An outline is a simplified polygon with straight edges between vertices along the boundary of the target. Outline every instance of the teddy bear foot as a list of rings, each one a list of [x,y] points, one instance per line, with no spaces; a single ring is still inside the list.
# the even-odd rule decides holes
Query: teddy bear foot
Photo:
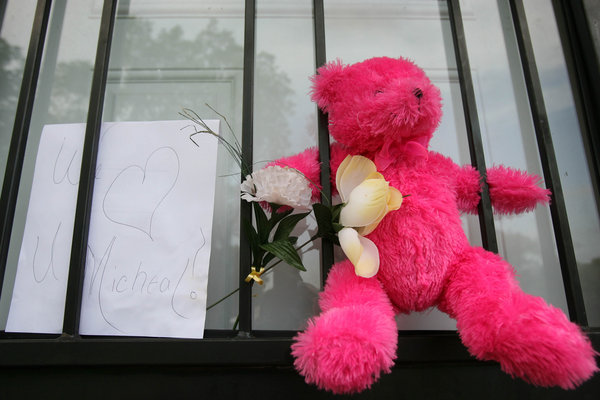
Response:
[[[379,377],[381,372],[389,373],[396,355],[397,329],[394,319],[381,315],[365,305],[357,305],[330,309],[310,322],[306,330],[295,338],[296,343],[292,344],[292,354],[296,359],[294,364],[296,368],[305,378],[307,383],[316,384],[319,388],[329,390],[336,394],[358,392],[370,387]]]
[[[559,386],[565,389],[572,389],[591,377],[598,370],[594,358],[595,352],[590,342],[577,325],[570,322],[561,310],[548,305],[540,298],[527,295],[522,295],[517,307],[519,319],[511,322],[507,321],[498,334],[495,352],[503,370],[511,375],[520,377],[527,381],[540,386]]]

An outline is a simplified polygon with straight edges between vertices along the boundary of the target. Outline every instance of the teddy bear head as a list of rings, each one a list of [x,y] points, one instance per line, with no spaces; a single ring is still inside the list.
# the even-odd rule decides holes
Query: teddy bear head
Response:
[[[415,141],[426,148],[441,119],[441,99],[439,89],[432,84],[422,69],[407,59],[399,58],[378,57],[350,65],[344,65],[338,60],[324,65],[313,78],[312,98],[329,117],[330,133],[338,142],[346,146],[349,150],[361,153],[376,152],[384,146],[393,142],[401,144]]]

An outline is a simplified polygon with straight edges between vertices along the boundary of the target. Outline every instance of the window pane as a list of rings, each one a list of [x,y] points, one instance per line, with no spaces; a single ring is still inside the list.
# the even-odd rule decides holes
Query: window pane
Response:
[[[340,58],[345,63],[352,63],[376,56],[403,57],[411,59],[426,72],[434,84],[440,88],[443,101],[443,116],[442,121],[430,144],[430,148],[452,158],[458,164],[470,164],[470,160],[457,71],[446,2],[440,1],[397,1],[388,0],[373,2],[367,5],[359,1],[325,2],[327,54],[328,61]],[[414,313],[398,317],[400,329],[455,329],[455,322],[435,309],[422,313]],[[481,239],[477,217],[463,216],[463,226],[471,243],[475,245],[481,245]]]
[[[551,1],[547,0],[535,0],[524,3],[539,73],[560,175],[584,297],[588,319],[590,326],[600,326],[600,247],[600,220],[597,201],[595,197],[573,98]]]
[[[3,182],[5,166],[9,148],[23,71],[25,59],[27,52],[36,5],[36,0],[12,0],[7,2],[3,21],[0,21],[2,28],[0,34],[0,128],[1,133],[0,140],[0,188]]]
[[[464,23],[474,81],[478,111],[481,123],[487,165],[502,164],[543,176],[519,57],[508,2],[487,0],[483,1],[461,1]],[[500,254],[514,266],[522,288],[528,293],[543,297],[552,304],[567,311],[566,303],[549,208],[538,206],[534,212],[513,216],[495,216],[495,221]]]
[[[263,167],[267,161],[295,154],[317,145],[316,120],[316,108],[309,98],[310,82],[308,78],[315,70],[313,35],[312,1],[306,0],[299,1],[288,0],[276,2],[258,1],[256,27],[256,55],[254,97],[254,157],[256,169]],[[254,285],[253,296],[253,329],[299,330],[304,328],[306,319],[314,314],[318,308],[316,301],[320,285],[319,240],[315,246],[304,252],[302,259],[307,271],[302,272],[286,264],[280,264],[267,275],[262,286]],[[312,215],[300,222],[293,235],[300,235],[298,243],[302,244],[317,230]]]
[[[86,123],[94,60],[100,22],[100,9],[94,5],[98,2],[90,0],[74,2],[54,2],[52,7],[28,139],[8,257],[7,270],[2,297],[2,309],[6,310],[10,301],[18,262],[17,283],[32,279],[31,270],[35,274],[38,267],[36,282],[42,287],[51,288],[59,294],[50,301],[59,309],[63,308],[70,253],[73,224],[72,216],[63,220],[64,210],[44,208],[43,200],[39,195],[31,196],[34,169],[43,127],[48,124]],[[54,183],[54,187],[77,185],[81,158],[73,151],[71,161],[63,172],[69,174],[71,181],[58,179]],[[32,229],[25,230],[26,217],[28,225],[43,220],[55,236],[49,237]],[[43,314],[42,304],[36,303],[36,297],[32,294],[30,299],[19,304],[28,306]],[[62,315],[52,315],[52,324],[57,332],[62,331]],[[60,152],[58,143],[56,156],[57,164],[67,152]],[[44,270],[48,265],[52,265],[52,274],[43,274]],[[39,317],[33,312],[31,316],[32,321]],[[5,322],[6,315],[4,310],[2,317]],[[24,310],[14,305],[15,310]]]
[[[244,1],[231,1],[218,6],[204,2],[152,2],[132,0],[119,2],[119,13],[115,24],[103,118],[104,121],[153,121],[182,119],[178,114],[182,107],[192,109],[204,119],[219,118],[205,104],[205,102],[227,118],[239,140],[241,136],[241,110],[242,98]],[[211,304],[238,287],[239,211],[239,167],[221,145],[218,150],[216,191],[207,305]],[[233,296],[206,313],[206,329],[231,329],[237,315],[237,296]],[[221,134],[228,135],[226,125],[221,123]]]

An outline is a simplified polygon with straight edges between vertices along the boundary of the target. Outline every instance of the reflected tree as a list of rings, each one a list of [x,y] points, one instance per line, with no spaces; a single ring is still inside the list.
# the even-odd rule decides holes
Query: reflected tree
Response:
[[[58,64],[53,78],[52,93],[52,101],[49,102],[47,120],[43,122],[50,124],[57,123],[78,123],[85,122],[87,114],[89,102],[89,90],[83,92],[82,87],[88,88],[90,85],[91,77],[93,72],[92,67],[87,61],[73,61],[71,62]]]
[[[4,165],[7,154],[14,122],[14,114],[16,109],[21,79],[23,59],[20,48],[9,44],[4,38],[0,38],[0,130],[1,134],[0,145],[0,158],[1,162],[0,166]]]
[[[154,84],[183,84],[201,81],[207,85],[216,84],[226,76],[231,79],[232,74],[241,80],[243,69],[243,46],[236,41],[233,32],[220,28],[216,20],[212,20],[193,37],[188,38],[183,28],[179,25],[158,30],[154,21],[131,18],[116,23],[111,55],[110,82],[124,87],[130,84],[144,84],[149,89]],[[255,86],[255,101],[270,106],[259,108],[254,116],[255,132],[270,132],[274,139],[274,154],[280,154],[279,149],[286,149],[289,144],[288,138],[291,133],[286,116],[293,110],[292,91],[289,77],[276,64],[276,58],[273,54],[262,52],[255,57],[255,81],[260,83]],[[92,65],[82,60],[57,64],[52,93],[52,99],[48,112],[48,123],[84,122],[87,110],[89,91],[83,91],[82,86],[87,88],[91,79]],[[116,120],[143,120],[176,119],[180,103],[174,103],[174,93],[164,94],[165,87],[157,85],[155,89],[135,94],[135,101],[120,101],[117,109],[111,112]],[[195,104],[181,104],[192,108],[210,101],[210,94],[194,93]],[[228,110],[217,109],[234,122],[235,115],[230,115],[236,108],[241,109],[241,98],[230,100],[237,103]],[[185,103],[185,97],[182,93],[180,102]]]
[[[519,280],[524,287],[525,291],[533,295],[542,296],[549,302],[557,306],[566,306],[564,294],[564,287],[562,281],[558,259],[549,257],[547,260],[542,253],[544,249],[540,247],[540,243],[535,238],[523,233],[513,231],[503,233],[504,249],[510,249],[510,253],[504,255],[507,260],[515,269]],[[554,260],[554,264],[547,264],[548,260]]]

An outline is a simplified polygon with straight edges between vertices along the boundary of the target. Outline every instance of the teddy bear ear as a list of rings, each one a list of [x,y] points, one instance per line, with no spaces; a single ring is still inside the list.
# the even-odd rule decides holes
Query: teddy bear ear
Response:
[[[323,111],[327,111],[328,106],[334,101],[339,94],[339,83],[343,78],[348,67],[342,63],[340,59],[337,59],[328,63],[318,69],[317,74],[311,77],[312,84],[311,97]]]

